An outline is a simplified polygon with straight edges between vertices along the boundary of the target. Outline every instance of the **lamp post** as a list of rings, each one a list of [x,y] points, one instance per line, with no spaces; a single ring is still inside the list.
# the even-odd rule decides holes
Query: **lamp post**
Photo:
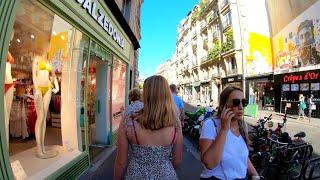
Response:
[[[246,84],[245,78],[246,80],[245,69],[246,68],[245,65],[243,51],[243,40],[242,31],[240,17],[241,17],[240,15],[239,4],[239,0],[236,0],[236,4],[238,17],[239,28],[240,30],[240,34],[241,50],[242,66],[242,87],[245,99],[246,97],[246,89],[245,82]]]

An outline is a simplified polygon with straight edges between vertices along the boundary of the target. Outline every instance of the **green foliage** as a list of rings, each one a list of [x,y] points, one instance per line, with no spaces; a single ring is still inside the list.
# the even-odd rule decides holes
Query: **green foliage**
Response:
[[[228,30],[225,34],[226,37],[226,41],[222,43],[222,52],[226,52],[234,48],[233,36],[233,32],[231,28],[230,30]]]
[[[214,60],[217,59],[217,56],[218,58],[221,52],[221,48],[218,40],[216,40],[214,44],[215,44],[213,48],[211,49],[210,50],[208,55],[208,59]]]
[[[199,14],[200,16],[204,11],[206,8],[208,4],[208,0],[201,0],[199,4],[199,9],[200,7]]]
[[[191,18],[191,22],[193,25],[196,21],[200,13],[199,14],[199,10],[195,10],[192,14]]]

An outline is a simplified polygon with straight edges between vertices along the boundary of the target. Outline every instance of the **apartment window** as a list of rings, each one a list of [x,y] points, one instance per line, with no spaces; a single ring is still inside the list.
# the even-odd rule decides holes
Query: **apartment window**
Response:
[[[232,57],[231,60],[231,69],[237,69],[236,61],[235,57]]]
[[[230,25],[232,24],[231,11],[228,11],[224,17],[223,27],[225,28]]]
[[[128,23],[130,19],[131,0],[124,0],[123,6],[122,9],[122,13],[125,18],[127,21]]]

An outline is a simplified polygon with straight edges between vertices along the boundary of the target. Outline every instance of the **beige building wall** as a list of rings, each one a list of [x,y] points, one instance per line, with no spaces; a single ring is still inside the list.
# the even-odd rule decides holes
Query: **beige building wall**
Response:
[[[291,22],[294,19],[309,7],[314,4],[318,0],[267,0],[266,3],[267,3],[269,18],[271,26],[273,36],[275,35]]]

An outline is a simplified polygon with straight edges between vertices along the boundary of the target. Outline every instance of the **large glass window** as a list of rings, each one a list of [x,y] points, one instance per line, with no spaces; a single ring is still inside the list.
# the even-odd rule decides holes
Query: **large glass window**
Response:
[[[4,99],[5,103],[5,124],[6,134],[12,167],[13,172],[17,179],[27,178],[41,179],[40,177],[46,176],[55,171],[63,165],[69,162],[83,151],[82,131],[81,127],[84,123],[84,101],[85,61],[88,55],[88,46],[89,38],[55,14],[34,0],[28,1],[22,1],[17,12],[6,62],[5,87]]]
[[[123,61],[116,57],[114,58],[113,67],[113,71],[112,90],[112,114],[113,118],[112,123],[112,127],[113,131],[118,129],[120,122],[122,113],[124,109],[125,105],[125,100],[126,80],[126,70],[127,66],[126,65]]]

